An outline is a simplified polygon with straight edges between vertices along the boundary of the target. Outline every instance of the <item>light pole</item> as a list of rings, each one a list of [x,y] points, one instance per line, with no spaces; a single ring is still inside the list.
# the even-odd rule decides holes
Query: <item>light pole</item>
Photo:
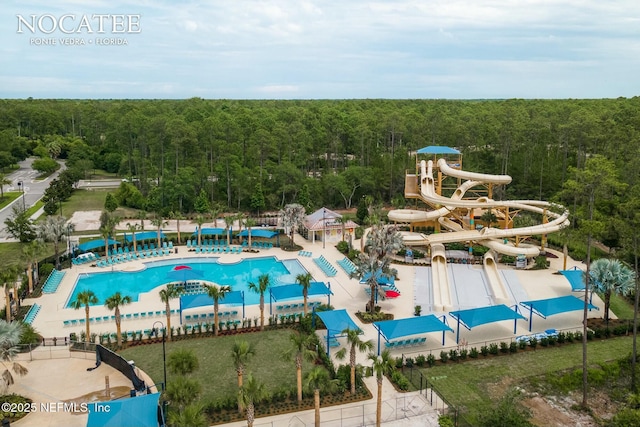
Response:
[[[17,184],[19,188],[22,193],[23,209],[23,211],[26,211],[25,194],[23,183],[23,181],[18,181]]]
[[[165,329],[165,325],[161,321],[157,321],[153,323],[152,330],[156,337],[158,336],[158,329],[156,328],[156,324],[157,324],[161,325],[163,333],[162,334],[162,341],[163,361],[164,377],[164,381],[162,389],[164,392],[166,389],[167,381],[166,360],[165,337],[166,333]]]
[[[325,216],[326,212],[326,208],[323,207],[323,249],[325,249],[326,235],[326,221]]]

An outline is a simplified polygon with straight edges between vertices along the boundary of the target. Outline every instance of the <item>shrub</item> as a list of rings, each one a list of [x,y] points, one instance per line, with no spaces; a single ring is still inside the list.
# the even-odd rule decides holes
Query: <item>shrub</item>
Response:
[[[396,369],[401,369],[403,366],[403,361],[402,357],[399,357],[395,359],[395,365]]]
[[[343,254],[348,254],[349,250],[349,246],[347,242],[345,241],[340,241],[336,246],[337,250]]]
[[[539,342],[542,347],[547,347],[549,345],[549,341],[548,337],[541,337]]]
[[[547,336],[548,342],[548,343],[550,346],[554,346],[555,345],[557,341],[557,337],[555,336],[549,336],[548,338]]]
[[[483,356],[487,356],[489,353],[489,349],[486,345],[482,345],[484,346],[481,346],[480,352]]]
[[[557,342],[561,344],[565,342],[566,338],[566,334],[563,332],[559,332],[557,336]]]
[[[459,353],[460,355],[460,359],[462,360],[466,360],[468,356],[469,353],[467,349],[461,349]]]
[[[434,355],[433,354],[429,354],[426,359],[426,361],[429,367],[433,367],[435,365],[436,361],[436,359]]]
[[[512,353],[516,353],[518,350],[518,344],[515,342],[511,342],[509,346],[509,352]]]
[[[449,359],[452,361],[458,361],[459,357],[458,351],[455,349],[451,349],[449,352]]]
[[[449,354],[445,351],[444,350],[440,352],[440,359],[442,363],[446,363],[448,360]]]
[[[470,350],[469,355],[470,358],[476,359],[478,357],[479,353],[476,347],[472,347]]]
[[[504,354],[508,353],[509,351],[509,345],[505,342],[500,342],[499,348],[500,346],[500,352]]]
[[[410,383],[407,377],[401,372],[396,370],[395,372],[394,370],[391,376],[391,380],[400,390],[405,391],[409,389],[410,387]]]
[[[565,335],[566,339],[567,340],[565,341],[570,343],[574,341],[575,335],[573,332],[567,332]]]
[[[489,345],[489,353],[493,355],[497,355],[499,351],[499,348],[497,344],[493,343]]]
[[[529,340],[529,346],[533,348],[534,350],[537,347],[538,343],[538,342],[537,338],[533,337]]]
[[[441,427],[454,427],[455,425],[454,421],[452,417],[448,415],[440,415],[438,419],[438,426]]]
[[[518,346],[520,350],[525,350],[528,343],[524,340],[520,340],[518,343]]]
[[[414,363],[414,362],[413,358],[409,357],[408,356],[405,360],[405,363],[406,367],[411,368],[413,367]]]
[[[418,367],[422,367],[424,366],[426,362],[426,357],[423,355],[421,354],[416,357],[416,364]]]

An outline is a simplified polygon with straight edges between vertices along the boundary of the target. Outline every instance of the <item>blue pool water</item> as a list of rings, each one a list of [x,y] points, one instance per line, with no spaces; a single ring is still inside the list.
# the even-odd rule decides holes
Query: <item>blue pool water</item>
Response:
[[[271,278],[272,286],[294,283],[296,276],[307,272],[298,260],[278,260],[274,257],[258,258],[244,259],[234,264],[219,264],[217,258],[193,261],[189,260],[166,260],[147,263],[144,270],[132,272],[112,271],[85,274],[81,274],[66,304],[66,308],[70,308],[70,303],[76,299],[77,294],[87,289],[92,290],[98,299],[97,305],[103,305],[106,299],[116,292],[130,296],[133,302],[137,301],[140,293],[148,292],[174,280],[167,278],[167,274],[177,265],[187,265],[193,269],[202,272],[202,278],[193,280],[203,280],[222,285],[230,285],[233,291],[245,291],[245,304],[259,304],[259,294],[247,290],[249,282],[257,283],[259,275],[268,274]]]

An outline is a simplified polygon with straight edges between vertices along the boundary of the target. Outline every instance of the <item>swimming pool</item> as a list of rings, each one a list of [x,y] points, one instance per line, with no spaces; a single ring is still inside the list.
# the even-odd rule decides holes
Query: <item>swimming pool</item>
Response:
[[[299,261],[295,259],[287,260],[279,260],[273,257],[243,259],[239,263],[229,264],[220,264],[218,258],[196,259],[183,259],[167,260],[145,263],[146,269],[134,272],[112,271],[93,273],[84,273],[78,278],[65,307],[70,308],[71,302],[75,301],[78,293],[88,289],[94,292],[98,300],[97,305],[103,305],[106,299],[116,292],[120,292],[124,296],[129,295],[133,302],[138,301],[139,294],[148,292],[171,281],[166,274],[178,265],[187,265],[194,270],[202,271],[203,276],[200,280],[210,281],[220,285],[230,285],[233,291],[245,291],[245,304],[259,304],[259,294],[247,290],[249,282],[257,283],[259,275],[268,274],[271,278],[272,286],[294,283],[296,275],[308,273]]]

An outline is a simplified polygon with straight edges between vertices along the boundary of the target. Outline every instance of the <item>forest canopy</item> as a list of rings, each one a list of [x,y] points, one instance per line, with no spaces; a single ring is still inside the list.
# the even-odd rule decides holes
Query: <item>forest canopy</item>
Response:
[[[205,196],[211,206],[248,211],[279,209],[289,203],[300,203],[310,209],[322,206],[337,208],[354,208],[366,194],[387,205],[403,206],[404,173],[415,168],[415,159],[410,153],[422,147],[435,144],[454,147],[462,152],[465,170],[512,175],[513,181],[498,197],[554,200],[573,169],[581,170],[590,156],[603,155],[617,171],[620,178],[631,188],[638,182],[640,137],[640,98],[594,100],[493,100],[461,101],[437,100],[339,100],[261,101],[185,99],[179,100],[0,100],[0,169],[30,155],[66,159],[67,165],[86,177],[95,168],[114,173],[132,183],[120,196],[138,208],[159,212],[194,212]]]

